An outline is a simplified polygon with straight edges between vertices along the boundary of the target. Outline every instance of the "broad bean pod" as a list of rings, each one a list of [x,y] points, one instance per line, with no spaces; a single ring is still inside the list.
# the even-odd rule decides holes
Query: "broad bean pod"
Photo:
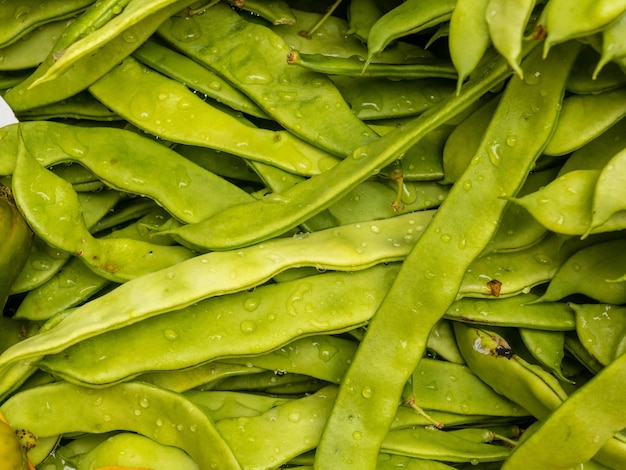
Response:
[[[91,269],[111,280],[121,282],[137,277],[145,273],[167,267],[194,256],[192,251],[180,246],[163,246],[140,240],[126,239],[94,238],[90,233],[85,223],[77,196],[70,185],[39,164],[21,144],[13,180],[13,185],[18,206],[35,232],[52,246],[78,256]]]
[[[373,63],[368,65],[366,69],[362,69],[364,62],[360,59],[327,56],[320,54],[306,54],[292,49],[287,55],[287,64],[296,65],[308,70],[325,74],[353,77],[382,77],[390,79],[401,79],[405,80],[429,78],[445,78],[454,79],[457,75],[452,65],[447,62],[428,59],[424,59],[422,63],[414,63],[398,65]]]
[[[30,0],[18,5],[9,2],[2,5],[0,12],[0,17],[5,18],[4,26],[0,35],[0,47],[4,47],[17,41],[26,34],[41,25],[53,20],[58,20],[71,17],[75,15],[93,3],[93,0],[78,0],[66,1],[54,0],[48,3],[46,9],[41,9],[36,1]]]
[[[607,365],[622,355],[626,346],[624,337],[626,330],[626,317],[624,311],[624,307],[607,304],[580,304],[570,303],[576,317],[576,331],[580,342],[593,358],[603,365]]]
[[[282,347],[303,336],[340,333],[365,324],[371,317],[383,298],[397,271],[397,265],[376,267],[353,273],[347,278],[341,273],[328,273],[283,283],[257,287],[253,293],[242,292],[227,296],[214,297],[177,311],[166,314],[111,332],[106,332],[71,347],[56,355],[48,355],[37,363],[40,367],[77,383],[102,385],[119,381],[147,371],[180,369],[228,357],[263,354]],[[340,351],[332,342],[319,340],[315,347],[321,357],[332,357]],[[335,368],[307,374],[337,383],[344,372]],[[348,359],[340,353],[335,362],[324,365],[346,368]],[[133,353],[137,360],[127,361],[128,356],[136,347],[137,341],[144,345],[141,353]],[[359,286],[366,286],[360,296],[349,295]],[[263,361],[258,365],[252,357],[248,362],[264,369]],[[167,356],[162,355],[164,350],[170,351]],[[100,358],[95,363],[91,358]],[[315,367],[312,362],[306,367]]]
[[[389,220],[352,225],[330,229],[295,238],[277,239],[236,251],[214,252],[192,258],[171,268],[145,275],[122,284],[113,291],[78,308],[46,330],[9,348],[0,359],[3,374],[0,389],[3,394],[17,386],[31,370],[30,362],[48,354],[59,352],[71,345],[109,330],[114,330],[165,312],[182,308],[209,297],[240,291],[262,284],[276,274],[291,267],[312,266],[328,269],[353,271],[382,263],[403,259],[434,214],[428,211],[396,217]]]
[[[328,77],[287,65],[285,58],[290,49],[282,38],[264,26],[246,21],[225,5],[217,4],[205,13],[188,18],[173,16],[158,29],[159,35],[172,45],[225,78],[255,101],[264,111],[292,133],[335,155],[342,157],[348,155],[353,149],[376,139],[376,135],[353,114]],[[321,113],[332,113],[333,121],[316,119]],[[255,41],[256,49],[250,49],[250,40]],[[229,34],[236,29],[237,35]]]
[[[316,464],[325,468],[372,468],[389,421],[381,416],[387,416],[392,403],[396,401],[409,375],[421,357],[430,330],[456,297],[465,271],[473,259],[482,252],[495,231],[505,205],[495,202],[498,195],[517,192],[551,134],[552,125],[558,113],[568,71],[578,52],[578,47],[560,49],[559,59],[554,62],[543,61],[537,51],[531,52],[523,66],[548,78],[538,87],[517,79],[508,83],[492,124],[486,132],[481,148],[461,179],[469,183],[454,186],[427,230],[406,259],[390,290],[369,326],[368,331],[343,382],[316,455]],[[526,135],[535,148],[508,146],[504,143],[513,132],[520,138]],[[458,224],[459,213],[473,221],[479,229],[471,230]],[[544,111],[541,115],[531,113],[527,120],[518,120],[519,114],[526,115],[533,102]],[[515,109],[519,94],[526,97],[522,108]],[[360,393],[366,386],[373,391],[366,396]],[[538,91],[547,86],[551,90],[546,96]],[[353,432],[361,432],[361,440],[353,440]],[[355,450],[362,458],[356,463],[352,456]],[[406,321],[417,315],[421,318],[419,322]],[[386,361],[373,361],[373,357],[382,357]],[[508,119],[515,119],[515,123],[504,124]],[[429,294],[434,291],[438,292],[437,297]],[[416,286],[415,279],[421,279]]]
[[[597,94],[583,95],[573,95],[566,98],[563,103],[563,109],[559,117],[554,133],[543,152],[548,155],[564,155],[579,148],[608,129],[626,115],[626,108],[624,104],[626,97],[626,87]]]
[[[335,157],[299,139],[286,131],[273,131],[257,128],[210,105],[183,85],[143,66],[133,58],[129,57],[88,88],[101,101],[141,129],[173,142],[203,146],[230,153],[249,159],[274,165],[293,173],[307,175],[316,174],[333,166],[338,161]],[[120,93],[129,98],[120,101]]]
[[[372,62],[372,58],[378,53],[384,50],[391,41],[407,35],[415,33],[449,20],[457,0],[429,1],[408,0],[386,13],[373,24],[370,30],[367,41],[368,51],[368,63]]]
[[[176,231],[180,239],[199,248],[219,250],[244,246],[259,242],[283,233],[317,214],[345,195],[357,184],[375,174],[401,156],[429,133],[473,105],[476,100],[510,75],[510,70],[504,61],[497,58],[493,63],[489,63],[487,71],[466,85],[465,92],[458,96],[449,96],[441,102],[402,127],[386,134],[371,144],[354,150],[351,155],[340,162],[334,167],[285,190],[249,204],[243,204],[209,218],[200,223],[187,225]],[[255,220],[255,224],[246,223],[244,230],[232,220]],[[211,232],[206,231],[210,225]]]
[[[88,169],[108,186],[118,190],[151,198],[183,222],[194,222],[202,220],[223,208],[252,200],[252,196],[240,188],[191,162],[167,147],[133,132],[115,128],[101,127],[91,127],[87,128],[60,123],[35,121],[18,124],[23,144],[43,167],[69,162],[77,162]],[[2,140],[2,173],[13,174],[19,143],[17,125],[4,128],[7,133]]]
[[[185,6],[187,2],[179,1],[168,7],[158,11],[129,27],[124,34],[120,34],[114,37],[97,50],[94,54],[88,55],[73,64],[69,70],[53,80],[42,83],[35,87],[30,87],[34,82],[43,76],[46,72],[55,62],[53,54],[49,54],[45,61],[25,80],[9,90],[3,97],[13,110],[17,112],[38,107],[65,99],[85,89],[130,54],[148,38],[164,20]]]
[[[34,388],[15,395],[3,403],[1,410],[14,427],[27,429],[40,437],[53,436],[76,431],[97,433],[123,429],[144,435],[162,444],[179,448],[187,452],[201,468],[241,469],[230,448],[208,417],[199,409],[181,395],[146,384],[130,382],[99,390],[80,387],[61,382]],[[45,403],[49,414],[41,415],[40,403]],[[203,440],[195,439],[202,434]]]
[[[529,464],[536,468],[552,468],[556,465],[563,468],[570,468],[594,458],[601,463],[606,462],[599,451],[610,441],[612,437],[626,426],[622,405],[624,398],[622,386],[626,371],[626,356],[622,355],[600,372],[587,383],[571,395],[542,422],[534,432],[517,447],[501,468],[506,469],[527,468]]]

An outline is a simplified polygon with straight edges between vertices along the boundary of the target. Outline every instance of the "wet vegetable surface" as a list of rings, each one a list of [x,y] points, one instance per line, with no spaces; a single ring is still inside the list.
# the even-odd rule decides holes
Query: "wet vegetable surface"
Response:
[[[625,93],[626,2],[618,1],[480,1],[280,0],[262,1],[102,0],[95,2],[5,2],[0,11],[0,95],[18,117],[0,128],[0,460],[5,468],[26,469],[442,469],[598,469],[626,467],[624,385],[626,340]]]

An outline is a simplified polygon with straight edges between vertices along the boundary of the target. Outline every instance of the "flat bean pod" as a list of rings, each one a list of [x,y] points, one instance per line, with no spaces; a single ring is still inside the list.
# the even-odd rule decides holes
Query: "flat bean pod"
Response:
[[[624,184],[626,179],[623,175],[625,170],[626,160],[626,150],[622,150],[610,159],[604,168],[600,171],[599,175],[593,196],[592,214],[588,232],[608,224],[612,220],[618,217],[624,220],[624,212],[626,205],[622,202],[625,193]],[[625,228],[626,224],[622,223],[618,228]]]
[[[48,166],[66,162],[77,162],[89,169],[109,186],[119,190],[152,198],[179,219],[188,222],[203,220],[210,214],[230,205],[251,201],[251,196],[243,190],[194,164],[163,145],[132,132],[114,128],[98,127],[85,128],[50,122],[29,122],[20,124],[21,134],[25,145],[43,166]],[[2,140],[6,152],[2,171],[12,173],[15,157],[11,158],[11,154],[17,155],[18,142],[14,142],[12,129],[8,129],[9,134]],[[39,151],[44,147],[46,152]]]
[[[12,293],[18,293],[25,292],[38,287],[55,275],[68,261],[71,255],[66,251],[50,246],[41,238],[36,236],[26,263],[12,286]],[[86,225],[90,231],[96,226],[97,222],[107,214],[116,204],[120,199],[121,195],[117,192],[112,190],[107,190],[96,193],[77,194],[78,199]]]
[[[593,358],[603,365],[608,365],[624,352],[624,335],[626,331],[626,316],[624,307],[607,304],[578,304],[572,303],[571,306],[576,316],[576,331],[580,342]]]
[[[558,300],[575,293],[585,295],[600,302],[619,304],[626,302],[626,282],[623,277],[626,260],[626,240],[620,239],[610,240],[596,243],[578,250],[567,259],[555,274],[539,301]]]
[[[189,390],[183,395],[204,410],[207,415],[215,422],[219,421],[223,419],[244,417],[248,416],[257,416],[277,406],[290,402],[294,398],[274,397],[245,392],[223,391],[209,391]]]
[[[398,65],[373,63],[364,68],[364,61],[360,59],[336,57],[319,54],[306,54],[292,49],[287,56],[287,64],[296,65],[308,70],[324,74],[354,77],[382,77],[390,79],[401,79],[405,80],[429,78],[446,78],[453,79],[457,77],[456,71],[452,65],[447,62],[429,59],[424,59],[422,63],[414,63]]]
[[[161,11],[171,12],[171,6],[177,4],[177,0],[154,0],[149,2],[141,0],[130,0],[120,13],[113,16],[94,32],[78,39],[57,54],[55,62],[39,77],[30,86],[35,87],[39,84],[57,78],[69,69],[82,58],[98,50],[104,45],[120,35],[125,41],[130,43],[137,42],[139,38],[134,36],[132,27],[143,20]]]
[[[39,164],[22,145],[19,153],[13,178],[14,189],[18,206],[25,215],[31,228],[52,246],[76,255],[92,269],[103,276],[116,282],[123,282],[147,272],[170,266],[193,256],[193,252],[181,246],[163,246],[139,240],[123,239],[95,238],[89,232],[85,223],[77,196],[70,185]]]
[[[348,16],[349,26],[348,34],[353,35],[362,41],[366,42],[369,35],[369,31],[374,23],[381,17],[383,13],[377,4],[374,0],[352,0],[349,2],[347,16]]]
[[[458,73],[457,84],[457,93],[459,92],[464,80],[477,68],[478,64],[484,55],[491,42],[486,15],[486,11],[489,0],[457,0],[449,21],[450,28],[449,39],[449,50],[451,59]]]
[[[568,91],[581,94],[602,92],[622,86],[626,84],[626,78],[618,63],[614,62],[610,62],[602,67],[594,79],[594,72],[601,57],[594,47],[586,46],[581,53],[569,79],[567,87]]]
[[[162,469],[199,470],[199,466],[181,449],[163,445],[146,436],[122,432],[109,437],[90,451],[79,455],[70,462],[80,468],[106,468],[106,466],[115,466],[125,468],[145,468]]]
[[[297,21],[294,13],[286,1],[282,0],[246,0],[241,8],[265,19],[274,25],[286,25],[293,24]],[[228,2],[235,4],[239,2],[231,0]]]
[[[595,78],[607,63],[616,58],[622,57],[626,55],[626,45],[624,42],[623,38],[626,31],[626,14],[622,13],[618,18],[605,28],[602,31],[602,52],[601,57],[594,71],[593,76]]]
[[[337,159],[329,154],[303,141],[284,131],[272,131],[258,128],[244,123],[204,101],[183,85],[156,72],[150,71],[132,58],[127,58],[122,63],[88,88],[101,101],[141,129],[173,142],[209,147],[246,158],[274,165],[294,173],[307,175],[316,174],[334,165]],[[120,100],[120,94],[126,96],[128,100]]]
[[[97,433],[123,429],[144,435],[162,444],[180,448],[187,452],[201,468],[241,469],[240,465],[225,442],[208,417],[199,409],[181,395],[146,384],[129,382],[104,389],[96,390],[76,386],[66,383],[55,383],[34,388],[15,395],[3,403],[1,409],[13,426],[30,430],[37,436],[43,437],[78,431]],[[41,415],[40,403],[45,403],[48,411],[45,416]],[[204,439],[196,439],[200,434]]]
[[[522,43],[526,28],[535,4],[535,0],[516,0],[512,1],[500,0],[490,0],[486,8],[486,18],[488,26],[490,38],[494,46],[507,60],[518,76],[523,79],[523,74],[519,62],[522,50]]]
[[[503,465],[503,469],[527,468],[529,464],[536,468],[552,468],[556,465],[563,468],[570,468],[587,461],[594,457],[602,463],[602,457],[596,454],[612,437],[626,426],[626,422],[623,410],[623,382],[626,378],[626,356],[622,355],[605,368],[587,383],[569,397],[526,439],[514,450],[510,457]]]
[[[546,331],[535,329],[519,328],[520,337],[529,351],[536,360],[560,380],[565,381],[570,381],[564,375],[562,369],[562,363],[564,356],[564,350],[565,336],[563,332],[555,331]]]
[[[267,118],[266,114],[250,99],[212,71],[183,55],[154,41],[149,40],[133,53],[134,57],[143,63],[171,78],[175,79],[195,90],[203,93],[210,97],[235,109],[257,117]]]
[[[616,2],[609,0],[581,0],[574,5],[566,0],[550,0],[546,5],[544,12],[545,20],[545,28],[548,32],[544,45],[544,57],[552,46],[570,39],[590,35],[605,27],[626,10],[626,3],[620,1]]]
[[[443,361],[423,358],[420,362],[412,375],[410,382],[411,392],[416,404],[425,409],[445,411],[450,413],[467,414],[476,414],[488,416],[528,416],[528,412],[519,405],[496,393],[476,376],[467,366]]]
[[[354,150],[349,158],[343,160],[334,167],[314,177],[250,204],[243,204],[207,219],[200,224],[190,225],[180,230],[179,236],[198,247],[217,250],[249,245],[281,234],[312,217],[348,193],[355,185],[380,171],[410,149],[426,135],[468,108],[480,97],[502,81],[510,74],[510,70],[504,61],[497,58],[495,64],[487,72],[468,84],[463,95],[449,97],[400,128],[386,134],[370,145]],[[255,220],[255,224],[245,223],[245,230],[233,221],[237,220]]]
[[[559,117],[554,133],[543,152],[548,155],[564,155],[577,149],[599,135],[617,122],[626,115],[626,107],[624,103],[626,99],[626,88],[611,90],[598,94],[588,95],[573,95],[565,99],[563,103],[563,109]]]
[[[382,443],[382,452],[425,459],[432,459],[450,462],[473,462],[478,463],[483,462],[504,461],[510,453],[510,449],[502,446],[472,442],[455,435],[451,432],[425,427],[417,427],[408,429],[390,430]]]
[[[422,356],[430,330],[456,298],[465,271],[473,260],[482,252],[495,231],[505,205],[498,202],[501,195],[518,191],[531,167],[551,134],[552,123],[558,114],[568,70],[563,64],[573,64],[578,48],[561,49],[559,59],[552,63],[543,61],[537,51],[531,52],[524,64],[527,69],[549,78],[542,85],[552,90],[546,96],[535,86],[520,80],[510,80],[496,113],[497,118],[487,131],[480,150],[461,180],[469,183],[454,186],[427,230],[406,259],[388,294],[378,310],[341,385],[337,400],[316,454],[316,464],[325,468],[372,468],[390,420],[384,418],[396,402],[408,377]],[[502,145],[513,132],[533,145],[534,149]],[[529,119],[519,120],[519,116],[527,113],[533,102],[542,109],[541,115],[530,114]],[[459,223],[459,213],[473,221],[474,231]],[[525,97],[523,107],[517,108],[519,94]],[[358,441],[353,438],[354,431],[361,433]],[[365,388],[373,393],[361,394]],[[354,461],[354,454],[359,456],[359,462]],[[410,321],[417,316],[420,322]],[[510,119],[516,123],[505,124]]]
[[[566,304],[558,302],[528,303],[540,296],[530,293],[506,298],[489,300],[472,298],[465,298],[455,301],[447,311],[445,317],[453,320],[471,323],[495,326],[513,326],[523,328],[535,328],[547,331],[569,331],[575,329],[575,319],[571,308]]]
[[[400,216],[385,221],[335,228],[289,239],[277,239],[241,250],[210,253],[190,259],[171,268],[142,276],[119,286],[113,291],[78,308],[35,338],[24,340],[0,355],[1,380],[0,389],[4,393],[25,378],[21,375],[30,371],[28,359],[35,360],[46,354],[56,353],[71,345],[104,332],[120,328],[162,313],[186,307],[206,298],[244,290],[263,283],[279,272],[295,266],[313,266],[328,269],[354,271],[382,263],[403,259],[432,216],[431,211]],[[19,366],[11,367],[15,360],[20,361]]]
[[[368,63],[378,53],[384,50],[386,46],[394,40],[407,35],[412,34],[449,20],[457,0],[433,1],[409,0],[386,13],[372,25],[367,39],[368,51]]]
[[[16,70],[33,68],[39,65],[46,57],[51,49],[51,45],[56,42],[71,20],[58,20],[39,26],[18,41],[10,45],[0,49],[0,70]]]
[[[192,306],[83,341],[59,354],[46,356],[39,362],[39,366],[76,382],[103,385],[148,371],[179,369],[234,356],[257,355],[281,348],[298,348],[287,344],[304,336],[343,332],[366,323],[382,299],[397,270],[396,266],[382,266],[353,273],[347,279],[344,274],[330,273],[279,284],[259,287],[251,294],[246,292],[211,298]],[[302,340],[311,347],[303,347],[303,356],[307,350],[322,360],[329,358],[317,372],[313,371],[315,364],[311,362],[291,371],[338,382],[348,364],[352,349],[340,353],[339,344],[317,338],[318,341]],[[260,357],[243,360],[262,369],[276,356],[275,362],[282,357],[280,349],[263,361]],[[129,353],[138,342],[144,345],[140,354],[135,353],[136,361],[127,361]],[[371,286],[363,290],[363,297],[357,298],[348,294],[358,286]],[[167,356],[162,355],[164,350],[170,351]],[[88,358],[100,358],[96,363]]]
[[[185,2],[180,1],[158,11],[128,28],[124,34],[119,34],[106,43],[93,54],[85,56],[74,64],[68,71],[55,79],[42,83],[34,88],[30,86],[43,75],[55,62],[53,54],[49,55],[36,71],[18,85],[12,88],[3,97],[13,110],[17,112],[38,107],[65,99],[85,89],[130,54],[148,38],[164,20],[185,6]]]
[[[529,364],[523,359],[512,351],[504,339],[495,333],[465,325],[456,321],[454,325],[459,343],[459,347],[469,367],[473,372],[498,393],[505,396],[523,407],[539,419],[544,419],[550,412],[561,404],[566,396],[555,378],[544,373],[538,374],[540,367]],[[549,383],[544,380],[548,378]]]
[[[379,78],[349,77],[343,75],[331,76],[331,78],[343,96],[350,104],[353,111],[359,118],[364,120],[385,119],[417,115],[441,101],[441,99],[453,92],[453,86],[445,81],[429,79],[393,81],[383,77]]]
[[[205,13],[188,18],[172,17],[159,28],[159,34],[172,45],[225,78],[255,101],[265,112],[294,134],[340,157],[348,155],[353,149],[376,139],[375,134],[353,114],[328,77],[287,65],[285,58],[290,49],[283,39],[265,26],[246,21],[225,5],[217,4]],[[316,119],[323,113],[332,113],[333,120]],[[252,40],[256,48],[249,48]],[[238,35],[230,34],[236,30]]]
[[[80,259],[74,258],[69,261],[57,274],[36,288],[30,289],[15,312],[15,318],[24,318],[36,321],[47,320],[55,314],[76,306],[111,285],[111,281],[94,272],[85,265]],[[153,227],[163,223],[167,218],[162,208],[157,210],[139,219],[136,223],[107,235],[111,238],[132,238],[146,241],[149,237],[149,232],[141,228],[143,224],[149,224]],[[161,242],[166,245],[174,243],[165,237],[158,237],[157,241]]]
[[[54,0],[46,5],[47,8],[42,9],[37,2],[32,0],[23,2],[19,5],[8,3],[3,4],[0,10],[0,17],[5,18],[4,26],[0,35],[0,46],[3,47],[15,42],[23,36],[37,27],[52,21],[71,17],[93,3],[93,0],[78,0],[66,1]]]

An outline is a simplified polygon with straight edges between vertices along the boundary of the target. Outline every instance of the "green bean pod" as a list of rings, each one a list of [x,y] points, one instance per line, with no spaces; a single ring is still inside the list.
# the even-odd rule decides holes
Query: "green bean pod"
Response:
[[[602,365],[608,365],[614,360],[621,356],[626,346],[624,342],[624,336],[626,332],[626,313],[624,307],[607,304],[580,304],[570,303],[576,317],[576,332],[581,344],[589,353],[595,359]]]
[[[403,263],[402,268],[371,323],[349,370],[344,377],[335,405],[316,454],[316,465],[325,468],[373,468],[384,434],[390,423],[389,412],[396,403],[409,376],[422,356],[430,330],[456,298],[465,271],[473,260],[483,251],[496,229],[505,206],[500,195],[517,193],[548,139],[559,110],[568,71],[578,52],[578,46],[560,48],[559,59],[553,62],[544,61],[535,49],[523,64],[532,73],[537,72],[546,79],[539,87],[520,80],[512,80],[508,83],[492,124],[487,131],[480,149],[461,179],[462,184],[454,186],[424,234]],[[513,134],[534,147],[506,145],[506,139]],[[471,230],[459,222],[460,214],[473,221]],[[543,113],[527,113],[534,103]],[[354,432],[359,432],[361,439],[353,439]],[[550,88],[547,94],[539,92]],[[367,388],[371,393],[361,394]],[[419,316],[420,322],[411,321]],[[520,120],[520,115],[529,118]]]
[[[255,103],[225,80],[218,75],[185,56],[152,40],[148,40],[133,53],[134,57],[146,65],[186,85],[195,90],[203,93],[210,97],[235,109],[257,117],[267,118],[267,115]]]
[[[489,0],[457,0],[449,21],[450,26],[449,41],[449,48],[451,59],[458,73],[457,86],[457,93],[459,92],[464,80],[477,68],[478,64],[484,55],[491,42],[486,15],[486,11]]]
[[[432,217],[433,212],[422,212],[395,217],[390,220],[350,225],[286,239],[277,239],[241,250],[210,253],[190,259],[171,268],[145,275],[121,285],[111,292],[76,309],[33,338],[22,341],[0,355],[0,389],[3,394],[24,380],[24,375],[31,372],[30,361],[62,350],[71,345],[109,330],[117,329],[168,311],[177,310],[213,296],[236,292],[262,284],[276,274],[292,267],[311,266],[329,269],[352,271],[366,268],[381,263],[402,260]]]
[[[115,382],[147,371],[168,370],[191,367],[214,360],[267,353],[278,348],[298,348],[289,343],[304,336],[339,333],[365,324],[376,309],[397,271],[397,266],[381,266],[353,273],[346,280],[341,273],[329,273],[269,286],[260,286],[251,294],[244,292],[209,299],[189,307],[91,338],[67,349],[63,353],[47,356],[37,363],[40,367],[78,383],[101,385]],[[286,359],[290,366],[277,365],[275,370],[282,369],[338,383],[353,353],[353,347],[318,338],[318,341],[304,340],[302,355],[309,353],[325,362],[316,366],[313,360],[299,366]],[[263,358],[241,359],[260,368],[275,368],[267,364],[279,364],[282,356],[280,350]],[[144,345],[139,361],[127,361],[128,354],[139,340]],[[357,298],[348,294],[360,285],[372,286],[363,291],[363,297]],[[161,352],[165,350],[171,351],[166,358]],[[96,363],[88,359],[95,357],[101,358]]]
[[[26,35],[18,41],[11,44],[0,49],[0,54],[3,58],[0,61],[0,70],[5,71],[19,70],[33,68],[39,65],[46,57],[54,44],[72,20],[60,20],[47,23],[37,28]]]
[[[81,453],[69,462],[80,468],[104,468],[111,466],[134,468],[144,467],[175,468],[181,470],[199,470],[199,466],[181,449],[161,444],[148,437],[138,434],[121,432],[108,438],[94,448],[85,453]]]
[[[567,304],[558,302],[550,302],[532,303],[540,296],[530,293],[499,299],[491,299],[465,298],[455,301],[445,313],[445,317],[452,320],[475,324],[495,326],[507,326],[523,328],[533,328],[548,331],[570,331],[575,329],[576,321],[571,308]]]
[[[59,382],[30,389],[15,395],[3,403],[1,410],[14,427],[26,429],[41,437],[52,436],[75,431],[97,433],[123,429],[136,432],[152,439],[161,444],[179,448],[187,452],[201,468],[242,469],[231,450],[211,421],[202,411],[181,395],[146,384],[130,382],[99,390],[90,389]],[[46,403],[46,415],[41,414],[40,403]]]
[[[623,384],[626,379],[626,356],[622,355],[601,371],[597,375],[575,392],[548,416],[530,436],[517,446],[502,467],[507,470],[526,468],[530,465],[534,468],[572,468],[593,458],[603,463],[603,456],[598,453],[611,439],[617,433],[626,427],[626,417],[623,411],[624,401]],[[623,459],[619,466],[624,465]],[[612,467],[617,462],[611,462]]]
[[[626,45],[624,42],[623,38],[626,33],[626,14],[622,13],[618,18],[605,28],[602,31],[602,50],[600,59],[593,73],[593,78],[596,79],[600,72],[608,63],[616,58],[626,56]]]
[[[599,301],[618,305],[626,302],[626,282],[624,278],[624,268],[626,261],[626,240],[622,238],[611,240],[601,241],[582,248],[570,256],[558,270],[550,282],[544,294],[540,297],[539,301],[552,301],[561,299],[571,294],[582,294]]]
[[[592,213],[591,219],[588,231],[592,231],[605,226],[616,219],[622,219],[622,224],[616,228],[625,228],[624,217],[623,211],[626,207],[622,201],[625,192],[624,187],[624,183],[626,179],[623,175],[625,169],[626,159],[626,150],[622,150],[610,159],[604,168],[600,171],[599,175],[593,196]]]
[[[192,251],[180,246],[164,246],[138,240],[98,238],[93,237],[88,230],[84,220],[78,198],[70,185],[39,164],[22,145],[19,152],[13,180],[17,204],[35,232],[52,246],[77,256],[82,260],[94,271],[115,282],[123,282],[149,272],[173,265],[194,255]]]
[[[31,86],[40,78],[56,63],[52,53],[45,60],[25,81],[10,89],[3,97],[15,112],[38,107],[65,99],[85,89],[130,54],[148,38],[165,19],[186,6],[186,2],[181,0],[150,15],[141,21],[131,25],[124,32],[113,37],[93,54],[88,54],[73,64],[70,69],[57,78],[41,83],[37,86]],[[83,40],[90,41],[89,36]]]
[[[582,0],[573,4],[566,0],[550,0],[546,5],[544,12],[547,35],[544,45],[544,57],[555,44],[561,43],[569,39],[590,35],[604,28],[622,14],[626,9],[626,4],[609,0]]]
[[[382,77],[390,79],[401,79],[446,78],[453,79],[457,77],[456,71],[452,65],[445,61],[429,59],[424,59],[422,63],[414,63],[397,65],[373,63],[364,68],[364,61],[360,59],[335,57],[318,54],[306,54],[292,49],[287,55],[287,64],[296,65],[312,71],[330,75],[336,75],[352,77]]]
[[[362,41],[366,42],[369,35],[369,32],[374,23],[383,15],[382,11],[374,0],[351,0],[348,6],[348,10],[347,14],[349,23],[349,27],[348,34],[353,35]]]
[[[33,239],[33,233],[15,204],[10,188],[0,184],[0,225],[1,229],[0,238],[0,312],[3,310],[12,288],[19,276],[28,258]]]
[[[335,155],[342,157],[348,155],[353,149],[376,139],[375,134],[353,114],[328,77],[287,65],[285,58],[290,49],[282,38],[265,26],[249,22],[239,16],[226,5],[219,3],[203,14],[188,18],[172,17],[159,28],[159,35],[176,48],[222,76],[251,98],[270,116],[295,135]],[[317,119],[323,113],[331,113],[333,120]],[[251,42],[256,48],[250,48]]]
[[[307,175],[317,174],[334,165],[338,160],[329,154],[299,139],[286,131],[273,131],[261,129],[221,111],[203,100],[181,83],[149,70],[130,57],[88,88],[101,101],[141,129],[173,142],[203,146],[230,153],[249,159],[274,165],[293,173]],[[120,94],[126,96],[128,100],[120,100]]]
[[[597,94],[589,95],[573,95],[566,98],[563,103],[563,109],[559,117],[554,133],[543,152],[548,155],[564,155],[579,148],[608,129],[626,115],[626,107],[624,103],[626,99],[626,87]]]
[[[491,39],[494,46],[507,60],[518,76],[523,79],[523,73],[519,62],[522,50],[522,43],[525,30],[535,4],[535,0],[516,0],[512,1],[502,0],[490,0],[486,8],[486,18]]]
[[[4,19],[2,31],[0,35],[0,47],[5,47],[17,41],[26,34],[37,27],[52,21],[66,18],[70,18],[93,3],[93,0],[75,0],[69,1],[54,0],[46,4],[46,8],[40,8],[40,6],[35,0],[29,0],[17,5],[10,3],[3,4],[0,10],[0,17]]]
[[[407,35],[416,33],[449,20],[457,0],[432,1],[414,0],[408,0],[386,13],[372,25],[367,39],[368,51],[368,64],[377,53],[384,50],[386,46],[394,40]]]

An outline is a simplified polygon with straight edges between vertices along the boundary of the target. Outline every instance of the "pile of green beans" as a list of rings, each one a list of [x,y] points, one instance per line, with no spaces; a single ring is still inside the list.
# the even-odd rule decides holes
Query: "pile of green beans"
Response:
[[[626,1],[607,0],[343,0],[247,0],[243,1],[123,0],[24,2],[0,3],[0,94],[20,120],[0,129],[0,467],[15,470],[198,469],[574,469],[626,469],[626,141]]]

